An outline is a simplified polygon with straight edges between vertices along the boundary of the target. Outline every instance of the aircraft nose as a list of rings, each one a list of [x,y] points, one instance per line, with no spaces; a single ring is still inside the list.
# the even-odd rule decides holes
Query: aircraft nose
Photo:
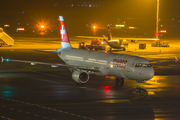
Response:
[[[146,72],[146,77],[145,75],[146,79],[150,80],[148,79],[151,79],[154,75],[154,70],[155,69],[151,68]]]

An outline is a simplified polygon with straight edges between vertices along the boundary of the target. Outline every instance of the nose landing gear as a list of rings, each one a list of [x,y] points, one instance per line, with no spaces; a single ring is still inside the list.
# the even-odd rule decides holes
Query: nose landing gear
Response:
[[[140,87],[140,83],[143,83],[147,81],[145,81],[141,80],[143,81],[139,80],[134,81],[137,83],[136,92],[139,92],[143,89]]]
[[[141,90],[140,84],[138,83],[136,84],[138,84],[136,88],[136,92],[140,92]]]
[[[115,85],[118,86],[118,85],[123,86],[124,82],[124,78],[118,78],[118,76],[115,80]]]

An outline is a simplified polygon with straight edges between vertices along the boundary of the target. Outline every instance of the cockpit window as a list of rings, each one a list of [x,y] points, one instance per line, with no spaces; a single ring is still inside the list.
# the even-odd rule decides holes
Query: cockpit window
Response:
[[[144,64],[143,67],[152,67],[152,65],[150,64]]]
[[[139,67],[139,63],[138,62],[135,66],[135,67]]]
[[[152,67],[152,65],[150,64],[144,64],[138,63],[134,66],[137,67]]]

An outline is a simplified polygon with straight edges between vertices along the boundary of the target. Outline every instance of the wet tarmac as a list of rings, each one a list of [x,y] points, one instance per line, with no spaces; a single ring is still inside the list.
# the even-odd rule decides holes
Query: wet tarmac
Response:
[[[116,86],[114,84],[114,77],[108,77],[110,78],[103,77],[91,76],[89,81],[85,85],[81,86],[77,85],[71,78],[71,74],[68,69],[63,67],[53,68],[49,66],[41,65],[32,66],[29,64],[23,63],[5,62],[0,64],[0,115],[0,119],[5,120],[79,120],[118,120],[116,119],[125,120],[179,120],[180,118],[180,63],[176,62],[164,63],[159,65],[153,66],[155,70],[155,75],[152,79],[141,85],[143,89],[140,93],[135,91],[136,83],[132,80],[125,80],[124,87]],[[0,48],[0,55],[6,58],[28,60],[56,63],[63,63],[56,54],[44,53],[32,51],[24,48],[13,47],[11,48]],[[180,58],[180,52],[179,48],[175,46],[175,47],[166,48],[148,48],[147,50],[127,51],[115,51],[118,53],[137,55],[144,57],[152,62],[171,59],[174,59],[175,56]],[[41,48],[45,49],[46,47]],[[158,50],[161,49],[161,52]]]

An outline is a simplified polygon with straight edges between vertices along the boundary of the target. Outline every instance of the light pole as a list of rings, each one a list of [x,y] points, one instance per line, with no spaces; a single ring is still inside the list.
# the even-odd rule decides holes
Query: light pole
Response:
[[[158,39],[159,33],[158,29],[159,23],[159,0],[157,0],[157,12],[156,25],[156,34],[155,34],[157,39]]]

